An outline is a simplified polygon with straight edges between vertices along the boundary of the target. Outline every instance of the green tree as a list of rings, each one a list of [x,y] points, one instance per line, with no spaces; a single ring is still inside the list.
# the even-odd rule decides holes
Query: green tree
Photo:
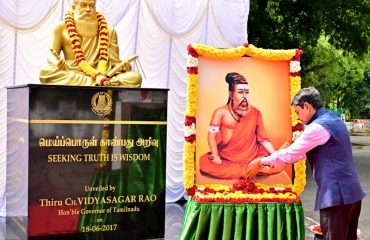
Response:
[[[326,107],[337,108],[344,108],[348,116],[352,118],[370,118],[369,111],[369,94],[370,58],[368,53],[370,36],[370,1],[346,0],[348,1],[336,0],[329,1],[321,0],[306,1],[302,0],[257,0],[251,2],[248,23],[249,42],[259,47],[275,49],[284,49],[299,48],[305,51],[301,59],[302,65],[302,87],[315,86],[322,93]]]
[[[252,0],[250,3],[250,10],[248,22],[248,26],[249,42],[258,46],[266,48],[280,48],[284,49],[297,48],[306,49],[307,46],[315,46],[319,38],[324,35],[335,48],[361,55],[368,51],[370,31],[370,1],[346,0],[313,0],[309,1],[305,0]]]

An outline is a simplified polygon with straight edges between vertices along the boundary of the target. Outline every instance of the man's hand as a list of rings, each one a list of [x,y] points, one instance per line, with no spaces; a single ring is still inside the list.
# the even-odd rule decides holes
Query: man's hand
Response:
[[[250,179],[256,176],[260,171],[263,167],[262,163],[260,159],[261,158],[259,158],[252,160],[248,165],[248,167],[246,173],[246,178],[249,179]]]
[[[216,164],[217,164],[221,165],[222,163],[221,157],[219,156],[217,156],[213,154],[209,154],[208,157],[210,161]]]
[[[54,49],[50,49],[51,55],[55,57],[56,61],[56,65],[59,70],[68,70],[69,68],[64,58],[60,58],[59,53]]]
[[[131,70],[132,68],[130,63],[128,61],[124,61],[122,67],[122,72],[132,71]]]
[[[65,61],[65,59],[59,59],[57,63],[57,68],[61,70],[68,70],[69,68]]]
[[[211,159],[212,162],[220,165],[222,164],[222,161],[220,157],[215,157],[212,161]]]
[[[281,145],[282,146],[278,149],[283,149],[287,148],[290,144],[286,141]]]

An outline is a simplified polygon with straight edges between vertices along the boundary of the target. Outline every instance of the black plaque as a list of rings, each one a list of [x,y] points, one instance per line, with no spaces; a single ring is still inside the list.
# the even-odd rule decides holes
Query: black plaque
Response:
[[[71,239],[128,239],[164,238],[166,144],[167,112],[167,90],[61,86],[41,85],[28,85],[26,86],[8,88],[8,108],[7,197],[7,211],[9,216],[28,216],[27,234],[29,239],[44,239],[50,236]]]

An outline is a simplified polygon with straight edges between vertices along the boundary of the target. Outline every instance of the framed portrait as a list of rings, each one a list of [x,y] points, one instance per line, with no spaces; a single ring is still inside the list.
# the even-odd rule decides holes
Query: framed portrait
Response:
[[[300,56],[303,52],[299,49],[285,50],[269,50],[261,49],[249,44],[229,49],[219,49],[199,44],[188,45],[187,80],[187,98],[185,123],[184,164],[184,185],[190,195],[194,195],[194,191],[207,188],[211,191],[232,192],[233,187],[241,181],[249,162],[256,158],[269,155],[273,151],[290,144],[302,130],[302,125],[297,119],[293,110],[290,105],[291,99],[300,89]],[[284,189],[284,193],[300,196],[305,184],[305,161],[303,160],[295,164],[276,169],[264,169],[254,178],[249,180],[260,189]],[[264,143],[269,141],[270,145]],[[220,154],[213,154],[215,151]]]

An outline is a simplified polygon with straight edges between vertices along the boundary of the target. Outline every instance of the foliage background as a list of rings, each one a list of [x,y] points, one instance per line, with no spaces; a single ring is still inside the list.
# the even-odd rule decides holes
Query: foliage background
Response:
[[[370,29],[370,0],[361,1],[355,0],[334,0],[330,1],[322,0],[251,0],[250,5],[250,11],[248,21],[248,34],[249,42],[261,48],[282,49],[301,48],[304,52],[302,59],[302,87],[315,86],[322,95],[325,107],[332,109],[343,109],[347,119],[370,118],[370,56],[369,51]]]

